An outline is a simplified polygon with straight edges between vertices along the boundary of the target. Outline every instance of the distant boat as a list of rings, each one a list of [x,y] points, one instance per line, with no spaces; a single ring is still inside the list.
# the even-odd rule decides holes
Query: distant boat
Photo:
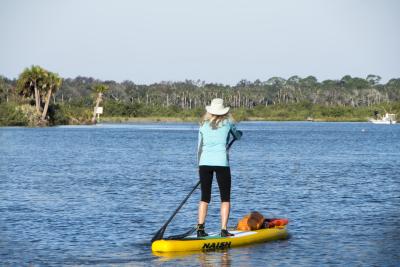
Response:
[[[386,113],[384,116],[379,119],[369,119],[369,121],[375,124],[396,124],[396,114],[394,114]]]

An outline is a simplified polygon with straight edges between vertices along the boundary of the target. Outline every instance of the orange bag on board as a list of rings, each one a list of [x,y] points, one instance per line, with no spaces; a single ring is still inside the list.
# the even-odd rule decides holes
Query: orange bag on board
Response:
[[[276,226],[283,226],[288,224],[288,219],[283,218],[279,219],[275,218],[274,219],[270,219],[270,221],[268,223],[268,228],[272,228]]]
[[[265,217],[264,219],[263,215],[258,212],[254,211],[256,212],[252,212],[244,217],[243,219],[239,220],[237,227],[237,230],[246,231],[256,230],[261,229],[264,222]]]

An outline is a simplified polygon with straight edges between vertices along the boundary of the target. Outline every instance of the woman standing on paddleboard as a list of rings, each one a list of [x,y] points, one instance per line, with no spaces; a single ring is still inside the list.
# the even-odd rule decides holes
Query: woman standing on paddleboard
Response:
[[[229,113],[229,107],[224,107],[222,99],[217,98],[212,100],[211,105],[206,107],[207,113],[203,116],[199,130],[198,155],[199,174],[201,183],[201,200],[199,204],[197,232],[197,237],[203,237],[208,235],[205,231],[205,220],[207,213],[208,207],[211,197],[211,188],[214,173],[216,174],[221,200],[221,237],[234,236],[227,231],[227,226],[230,210],[231,177],[227,147],[231,133],[235,139],[240,139],[243,133],[237,130]]]

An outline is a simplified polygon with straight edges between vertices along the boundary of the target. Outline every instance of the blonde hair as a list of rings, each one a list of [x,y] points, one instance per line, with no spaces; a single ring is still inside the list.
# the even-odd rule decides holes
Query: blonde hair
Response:
[[[202,117],[200,121],[200,125],[202,125],[206,122],[209,122],[212,129],[217,129],[224,120],[229,120],[233,122],[234,122],[234,120],[232,116],[229,112],[223,115],[215,115],[208,112],[206,112]]]

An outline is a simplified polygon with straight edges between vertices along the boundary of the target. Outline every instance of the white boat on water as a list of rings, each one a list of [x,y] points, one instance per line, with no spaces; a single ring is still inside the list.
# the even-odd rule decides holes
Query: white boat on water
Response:
[[[369,121],[375,124],[396,124],[396,114],[394,114],[386,113],[384,116],[379,119],[369,119]]]

